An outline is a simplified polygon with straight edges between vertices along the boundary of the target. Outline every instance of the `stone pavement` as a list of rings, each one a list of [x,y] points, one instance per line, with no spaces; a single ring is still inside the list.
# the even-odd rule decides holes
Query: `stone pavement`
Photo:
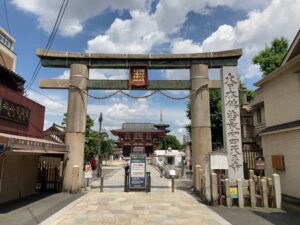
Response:
[[[151,171],[152,183],[152,188],[150,193],[140,192],[123,192],[124,172],[122,167],[112,175],[107,174],[105,178],[104,190],[103,194],[99,192],[99,181],[94,181],[91,185],[89,192],[43,222],[42,225],[69,224],[99,224],[103,225],[107,224],[116,225],[140,225],[145,224],[149,225],[168,224],[176,225],[180,224],[195,225],[225,225],[230,224],[225,220],[206,206],[200,203],[184,191],[177,190],[173,193],[171,192],[170,181],[164,178],[160,178],[159,173],[156,169],[151,166],[147,166],[147,171]]]

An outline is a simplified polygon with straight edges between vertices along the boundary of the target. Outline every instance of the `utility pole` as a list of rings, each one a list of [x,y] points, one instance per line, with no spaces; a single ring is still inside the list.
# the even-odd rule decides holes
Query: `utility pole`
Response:
[[[102,177],[102,161],[101,146],[102,137],[101,130],[102,123],[103,119],[103,115],[101,111],[100,114],[98,121],[99,121],[99,142],[98,157],[98,177]]]

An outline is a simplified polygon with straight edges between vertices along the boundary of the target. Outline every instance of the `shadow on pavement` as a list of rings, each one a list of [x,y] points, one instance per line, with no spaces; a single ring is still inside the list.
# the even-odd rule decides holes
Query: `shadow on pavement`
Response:
[[[84,193],[73,194],[65,193],[38,193],[31,196],[25,198],[0,205],[0,224],[11,225],[33,225],[38,224],[66,206],[75,200],[84,195]]]
[[[33,203],[41,200],[42,199],[46,198],[57,193],[35,193],[35,194],[28,196],[18,200],[11,201],[6,203],[0,204],[0,214],[7,213],[9,212]]]

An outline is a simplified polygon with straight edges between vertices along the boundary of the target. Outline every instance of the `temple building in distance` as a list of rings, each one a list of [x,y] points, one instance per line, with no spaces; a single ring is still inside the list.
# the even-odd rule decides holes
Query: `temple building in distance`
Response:
[[[147,157],[151,156],[157,148],[158,145],[161,141],[166,135],[170,131],[167,129],[170,125],[162,123],[162,115],[160,124],[148,123],[123,123],[121,129],[111,130],[111,133],[116,136],[118,136],[118,146],[121,150],[124,157],[129,157],[132,152],[136,152],[143,153],[147,155]]]

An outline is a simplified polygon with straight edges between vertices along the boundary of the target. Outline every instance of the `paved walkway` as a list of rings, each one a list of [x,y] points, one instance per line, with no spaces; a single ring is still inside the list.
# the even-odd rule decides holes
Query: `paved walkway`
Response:
[[[43,222],[42,225],[69,224],[99,224],[103,225],[107,224],[116,225],[140,225],[145,224],[150,225],[167,224],[178,225],[176,224],[199,225],[225,225],[230,224],[225,220],[206,206],[200,203],[184,191],[177,190],[172,194],[170,181],[164,178],[160,178],[159,173],[156,169],[151,166],[147,166],[147,171],[151,172],[152,182],[152,188],[150,193],[140,192],[131,192],[127,193],[123,191],[124,171],[122,167],[111,175],[109,174],[105,177],[104,190],[103,194],[99,192],[99,181],[94,181],[91,185],[89,192]]]

